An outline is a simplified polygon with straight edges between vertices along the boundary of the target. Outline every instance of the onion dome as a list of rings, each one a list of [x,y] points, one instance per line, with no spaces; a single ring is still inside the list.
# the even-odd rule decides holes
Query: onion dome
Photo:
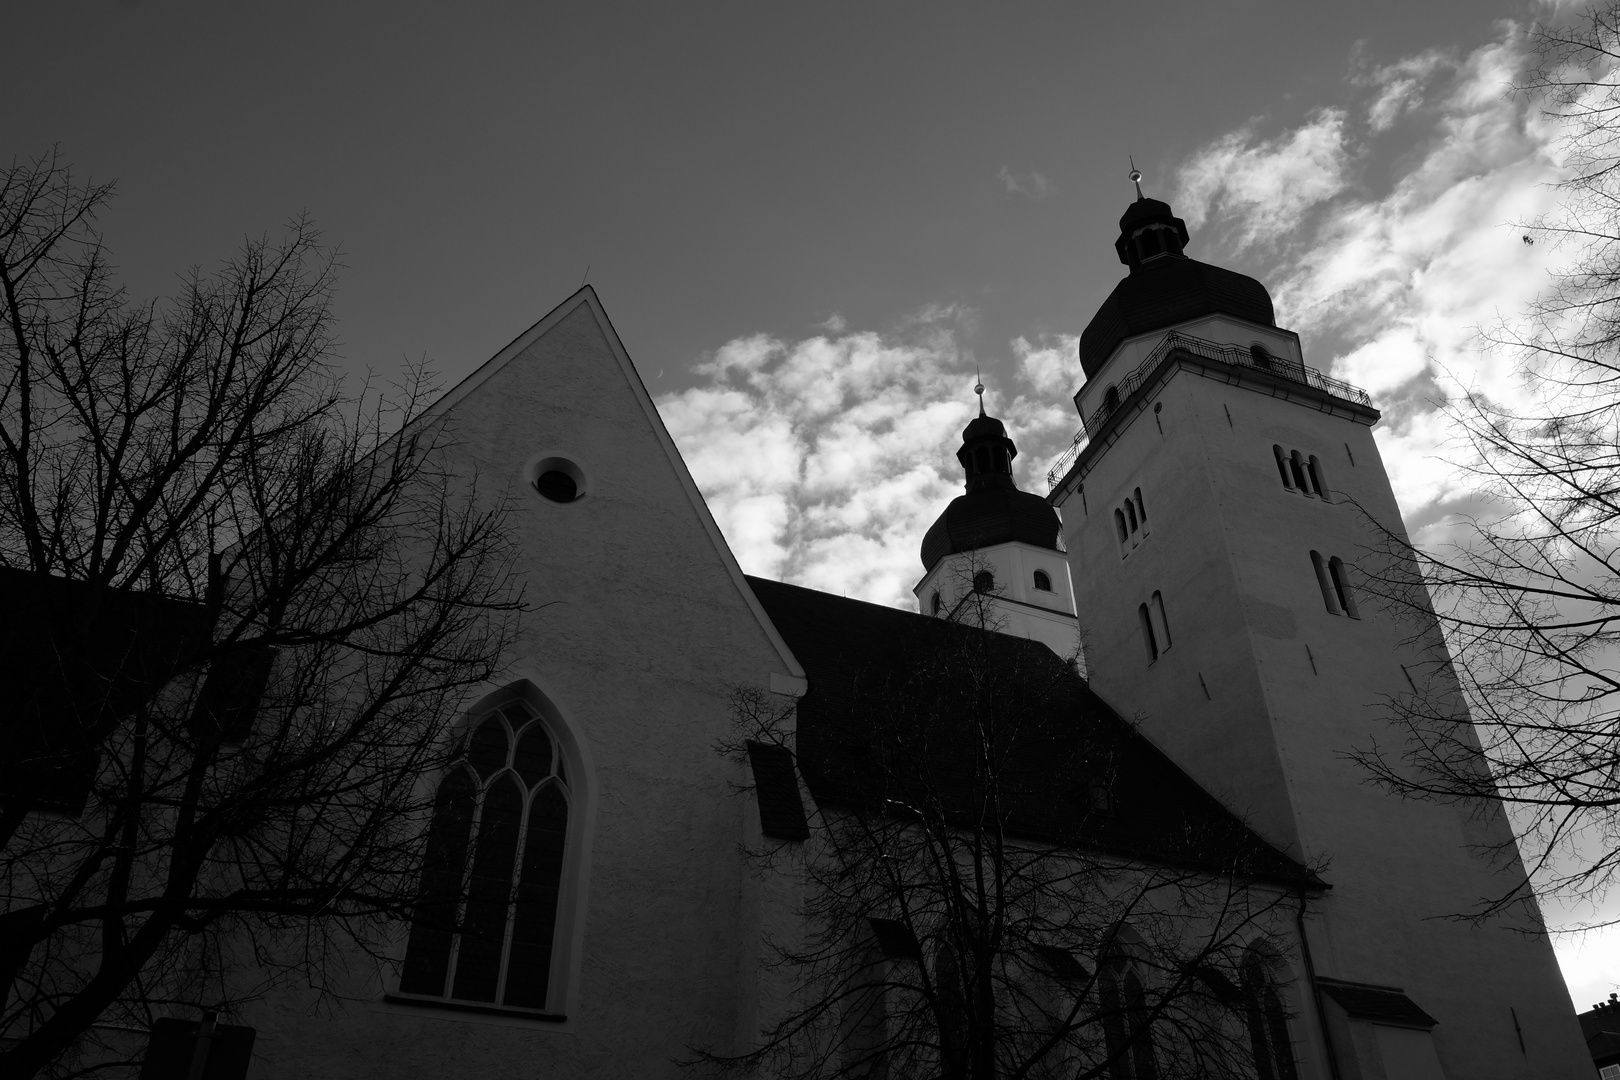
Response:
[[[956,456],[965,471],[966,493],[954,499],[924,535],[920,554],[926,572],[949,555],[1016,540],[1057,551],[1060,524],[1056,510],[1042,497],[1017,489],[1010,466],[1017,452],[1001,421],[984,413],[981,384],[980,412],[963,431],[963,443]]]
[[[1169,204],[1140,196],[1120,218],[1120,234],[1115,244],[1121,262],[1129,266],[1131,272],[1119,282],[1080,336],[1080,361],[1087,378],[1093,377],[1124,339],[1211,314],[1226,314],[1265,326],[1276,326],[1272,302],[1265,287],[1254,279],[1220,267],[1188,259],[1183,252],[1190,238],[1184,221],[1174,215]]]

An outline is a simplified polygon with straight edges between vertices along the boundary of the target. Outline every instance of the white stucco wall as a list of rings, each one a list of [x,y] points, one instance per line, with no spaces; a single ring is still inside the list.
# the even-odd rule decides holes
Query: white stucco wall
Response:
[[[1268,380],[1187,365],[1174,372],[1087,463],[1083,501],[1071,481],[1059,494],[1081,626],[1090,626],[1087,661],[1094,689],[1122,714],[1140,716],[1144,731],[1202,783],[1282,848],[1320,867],[1333,892],[1312,906],[1311,941],[1319,974],[1402,988],[1440,1022],[1432,1036],[1447,1074],[1455,1078],[1578,1076],[1591,1070],[1547,939],[1496,924],[1476,926],[1443,918],[1504,887],[1521,868],[1494,868],[1468,845],[1505,838],[1505,819],[1475,822],[1464,808],[1401,801],[1374,788],[1344,754],[1377,738],[1388,746],[1394,736],[1378,719],[1378,701],[1408,689],[1400,665],[1421,659],[1403,640],[1413,631],[1364,604],[1358,620],[1327,612],[1308,556],[1311,549],[1355,563],[1369,537],[1355,503],[1395,530],[1402,522],[1368,424]],[[1332,500],[1306,497],[1283,488],[1273,459],[1273,444],[1321,457]],[[1153,533],[1123,560],[1112,530],[1111,508],[1139,484],[1153,516]],[[1134,630],[1135,607],[1160,589],[1174,633],[1174,646],[1150,665]],[[1514,1027],[1515,1013],[1527,1044],[1521,1053]]]
[[[940,617],[948,617],[971,587],[973,573],[981,568],[994,574],[993,616],[1001,632],[1043,642],[1062,658],[1077,654],[1078,640],[1068,562],[1063,553],[1016,540],[941,559],[913,588],[921,614],[932,614],[932,597],[937,591],[941,600]],[[1044,591],[1034,586],[1035,571],[1046,572],[1052,588]]]

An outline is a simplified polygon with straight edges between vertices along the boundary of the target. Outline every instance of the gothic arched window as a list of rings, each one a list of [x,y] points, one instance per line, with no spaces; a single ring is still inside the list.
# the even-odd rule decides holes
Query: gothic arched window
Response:
[[[477,720],[437,793],[399,989],[404,994],[496,1004],[519,1009],[545,1010],[550,992],[571,802],[568,776],[556,737],[532,707],[522,700],[511,700]]]
[[[1243,966],[1242,992],[1245,1017],[1258,1080],[1299,1080],[1287,1024],[1287,1015],[1276,979],[1261,956],[1251,952]]]
[[[1099,968],[1101,1016],[1106,1051],[1109,1058],[1108,1077],[1112,1080],[1157,1080],[1158,1074],[1154,1042],[1145,990],[1135,963],[1128,953],[1133,935],[1126,929],[1121,931],[1122,941],[1113,946]]]

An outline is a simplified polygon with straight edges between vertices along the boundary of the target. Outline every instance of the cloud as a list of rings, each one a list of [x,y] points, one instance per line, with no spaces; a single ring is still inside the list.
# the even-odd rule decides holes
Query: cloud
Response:
[[[729,341],[697,367],[700,385],[659,398],[659,408],[731,547],[746,571],[896,606],[913,606],[911,588],[923,572],[917,551],[927,527],[963,489],[955,454],[962,430],[976,410],[974,363],[958,343],[974,313],[957,306],[923,308],[888,332],[837,330],[792,341],[759,334]],[[1010,346],[1015,362],[984,372],[990,410],[1004,420],[1020,451],[1015,463],[1021,486],[1044,494],[1046,465],[1068,444],[1078,420],[1065,397],[1080,380],[1074,337],[1017,338]]]
[[[1056,191],[1056,185],[1039,171],[1033,170],[1023,174],[1015,174],[1008,166],[1003,165],[996,175],[1003,184],[1008,194],[1025,196],[1037,200],[1043,199]]]
[[[1346,112],[1337,108],[1321,108],[1300,127],[1268,140],[1257,139],[1252,125],[1223,136],[1201,149],[1178,172],[1178,209],[1193,227],[1214,221],[1233,230],[1232,246],[1236,251],[1256,242],[1273,240],[1298,228],[1309,211],[1343,192],[1352,153],[1345,137]]]
[[[1439,395],[1465,387],[1508,399],[1519,392],[1509,358],[1482,350],[1478,330],[1519,314],[1545,285],[1553,254],[1548,245],[1524,245],[1513,223],[1535,218],[1554,207],[1550,183],[1559,179],[1554,131],[1542,120],[1537,104],[1505,92],[1524,62],[1522,30],[1508,26],[1500,39],[1461,57],[1431,51],[1385,66],[1353,73],[1352,85],[1365,92],[1359,105],[1319,109],[1294,128],[1261,138],[1254,123],[1214,140],[1191,157],[1178,175],[1178,200],[1186,200],[1188,219],[1202,224],[1200,258],[1237,264],[1268,283],[1280,324],[1302,333],[1308,362],[1368,389],[1385,413],[1379,441],[1410,527],[1420,533],[1465,494],[1466,482],[1446,460],[1450,430],[1434,412]],[[1398,119],[1403,121],[1399,140],[1387,135]]]

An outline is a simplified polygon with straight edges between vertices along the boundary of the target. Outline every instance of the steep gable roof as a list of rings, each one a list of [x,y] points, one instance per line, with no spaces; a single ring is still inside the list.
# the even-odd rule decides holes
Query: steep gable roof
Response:
[[[819,804],[867,810],[912,797],[912,782],[885,757],[885,742],[900,714],[925,718],[931,758],[926,783],[952,787],[962,815],[972,814],[974,730],[949,699],[950,665],[966,654],[1009,675],[992,693],[1004,697],[1029,692],[1006,742],[998,777],[1008,833],[1112,854],[1318,888],[1325,885],[1305,868],[1267,843],[1096,696],[1087,684],[1044,644],[750,576],[748,582],[806,670],[809,688],[799,702],[796,731],[798,765],[810,792]]]
[[[742,571],[695,483],[622,342],[593,288],[586,284],[442,396],[412,423],[412,429],[444,420],[452,410],[533,345],[572,316],[583,311],[593,319],[672,468],[726,572],[792,678],[803,679],[803,669],[747,585]]]

